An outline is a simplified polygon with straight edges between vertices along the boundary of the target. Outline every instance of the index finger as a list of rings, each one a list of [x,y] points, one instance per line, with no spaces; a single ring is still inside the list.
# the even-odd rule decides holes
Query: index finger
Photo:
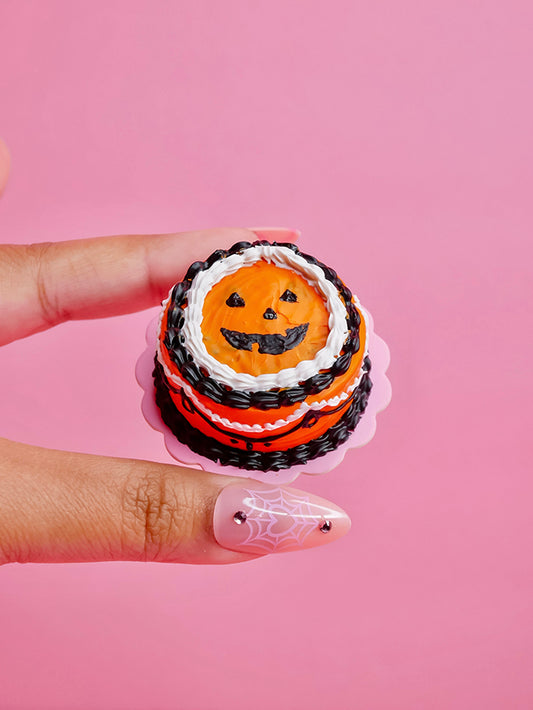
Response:
[[[172,285],[182,279],[189,265],[196,260],[205,260],[215,249],[226,248],[239,241],[253,241],[259,237],[280,241],[294,241],[298,232],[286,229],[267,229],[255,230],[226,228],[162,235],[133,235],[87,239],[25,246],[5,245],[0,247],[0,345],[70,320],[96,318],[124,314],[159,304]]]

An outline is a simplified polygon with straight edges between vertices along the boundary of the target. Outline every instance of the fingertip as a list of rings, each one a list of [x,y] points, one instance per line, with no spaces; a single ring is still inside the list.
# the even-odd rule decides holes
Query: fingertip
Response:
[[[300,233],[295,230],[286,228],[258,228],[254,229],[242,228],[212,228],[197,231],[161,234],[152,236],[149,242],[145,242],[147,249],[145,253],[151,276],[150,282],[160,287],[160,295],[165,295],[170,287],[184,276],[189,265],[195,261],[204,261],[215,251],[221,249],[229,249],[235,244],[241,242],[253,242],[259,239],[280,242],[293,242],[297,240]]]
[[[267,240],[280,242],[285,241],[290,242],[297,241],[302,234],[299,230],[283,227],[251,227],[250,229],[258,238]]]

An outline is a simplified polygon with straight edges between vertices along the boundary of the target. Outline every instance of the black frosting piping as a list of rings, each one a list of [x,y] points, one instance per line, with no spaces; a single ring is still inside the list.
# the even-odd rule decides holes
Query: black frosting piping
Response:
[[[297,302],[297,296],[293,292],[288,289],[286,289],[284,293],[280,296],[280,300],[282,301],[289,302]]]
[[[221,328],[220,331],[228,343],[236,349],[251,351],[254,343],[259,345],[258,353],[278,355],[290,350],[297,346],[304,340],[310,323],[308,322],[286,330],[285,335],[279,334],[260,334],[252,333],[250,334]]]
[[[259,240],[254,242],[238,242],[226,251],[221,249],[216,251],[204,262],[197,261],[190,266],[183,281],[177,284],[172,291],[168,312],[167,328],[163,342],[171,359],[176,365],[181,375],[198,392],[210,398],[218,404],[244,409],[255,407],[263,410],[293,405],[306,399],[308,395],[314,395],[329,387],[337,376],[344,374],[350,366],[352,356],[360,350],[359,328],[361,320],[355,305],[351,301],[352,293],[343,283],[334,271],[310,255],[303,253],[292,243],[272,242],[273,246],[280,246],[288,248],[308,262],[321,268],[325,276],[337,289],[346,307],[349,332],[339,356],[330,368],[323,370],[295,386],[277,390],[252,392],[244,390],[233,389],[210,377],[209,373],[195,363],[185,344],[185,337],[181,332],[184,322],[183,308],[187,306],[187,293],[196,274],[211,267],[217,261],[255,246],[271,245],[267,240]]]
[[[238,307],[244,307],[245,303],[241,296],[237,292],[233,292],[226,301],[226,305],[233,308]]]
[[[359,384],[352,395],[350,407],[337,423],[320,436],[308,442],[284,451],[270,451],[266,452],[253,450],[253,440],[246,441],[246,451],[223,444],[217,440],[202,433],[190,424],[187,420],[176,408],[171,398],[169,388],[161,364],[155,359],[154,375],[156,394],[156,402],[160,408],[163,420],[177,438],[194,451],[222,465],[227,465],[249,470],[276,471],[288,468],[297,464],[302,465],[335,449],[346,440],[355,428],[366,408],[372,384],[369,374],[371,367],[370,359],[366,357],[364,363],[364,371]],[[234,442],[247,439],[243,435],[234,433]],[[314,421],[310,420],[304,425],[311,427],[320,417],[316,417]],[[193,404],[187,398],[186,408],[192,411]],[[263,446],[272,445],[272,441],[262,441]]]

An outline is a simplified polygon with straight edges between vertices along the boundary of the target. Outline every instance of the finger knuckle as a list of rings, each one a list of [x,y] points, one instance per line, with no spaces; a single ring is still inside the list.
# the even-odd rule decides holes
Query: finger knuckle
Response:
[[[53,243],[49,242],[45,242],[28,245],[27,250],[30,262],[33,266],[34,278],[37,302],[40,309],[43,322],[48,326],[52,327],[66,319],[65,314],[62,313],[57,301],[55,290],[52,286],[49,275],[50,271],[49,265],[51,256],[50,254],[54,249]]]
[[[132,477],[126,486],[124,495],[125,529],[129,532],[133,531],[135,543],[140,559],[148,561],[161,561],[175,554],[184,541],[191,535],[194,516],[194,504],[186,494],[166,472],[151,472],[145,475]]]

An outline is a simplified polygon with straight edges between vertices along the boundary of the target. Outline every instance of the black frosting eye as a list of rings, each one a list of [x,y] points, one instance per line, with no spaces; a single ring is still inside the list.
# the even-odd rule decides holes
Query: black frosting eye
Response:
[[[297,302],[297,296],[293,292],[288,289],[280,296],[280,301],[293,302]]]
[[[245,302],[239,294],[235,292],[233,292],[226,301],[226,305],[230,307],[245,307]]]

